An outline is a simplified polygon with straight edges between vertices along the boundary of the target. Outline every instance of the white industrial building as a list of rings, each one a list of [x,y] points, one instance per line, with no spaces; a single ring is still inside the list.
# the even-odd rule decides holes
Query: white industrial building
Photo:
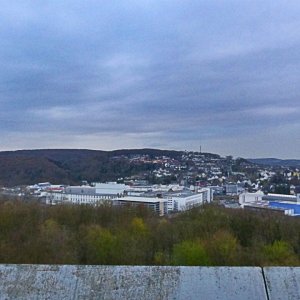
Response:
[[[183,187],[175,186],[169,187],[164,185],[160,190],[159,186],[153,186],[133,187],[125,186],[127,185],[108,182],[110,183],[96,183],[94,187],[88,186],[71,186],[65,187],[63,191],[51,191],[46,193],[46,203],[54,205],[59,204],[83,204],[98,205],[108,201],[115,205],[123,205],[128,204],[135,205],[143,205],[148,207],[160,215],[164,215],[171,212],[183,211],[212,201],[212,191],[208,188],[199,189],[195,192],[192,191]]]
[[[107,183],[97,183],[95,184],[96,194],[113,195],[120,195],[118,196],[124,195],[125,190],[129,187],[124,184],[120,184],[115,182],[109,182]]]
[[[193,192],[188,189],[183,189],[175,192],[169,189],[169,191],[162,191],[156,188],[155,187],[154,191],[150,191],[146,192],[133,196],[134,195],[122,197],[113,200],[118,201],[123,203],[128,202],[128,203],[133,202],[136,204],[150,203],[155,202],[163,202],[164,208],[164,214],[166,213],[182,211],[190,209],[196,206],[199,206],[205,203],[208,203],[212,201],[212,194],[210,188],[203,188],[197,192]],[[147,204],[149,207],[151,206]]]
[[[295,216],[300,216],[300,194],[294,195],[273,194],[271,193],[265,195],[263,192],[260,191],[255,193],[249,193],[245,192],[239,196],[239,202],[242,208],[254,210],[266,210],[266,209],[275,211],[280,212],[286,215]]]
[[[245,192],[239,195],[239,203],[243,209],[244,205],[251,203],[257,203],[262,201],[262,196],[263,198],[264,194],[262,191],[260,191],[253,193]]]
[[[63,203],[68,204],[90,204],[95,205],[103,203],[106,201],[110,201],[114,199],[119,197],[124,196],[126,186],[122,184],[113,183],[109,182],[110,183],[96,183],[95,187],[87,186],[69,186],[65,188],[62,192],[48,192],[46,196],[46,203],[55,205]]]
[[[177,192],[171,192],[163,194],[163,195],[168,201],[168,210],[169,212],[174,211],[182,211],[190,209],[193,207],[201,205],[205,203],[210,203],[212,200],[212,194],[210,189],[208,188],[205,188],[198,190],[198,192],[192,192],[189,190],[185,190]]]
[[[253,203],[258,203],[262,201],[272,201],[283,202],[300,203],[300,194],[296,195],[272,194],[274,193],[265,194],[261,191],[257,191],[259,192],[253,193],[245,192],[239,195],[239,202],[242,207],[246,204]]]

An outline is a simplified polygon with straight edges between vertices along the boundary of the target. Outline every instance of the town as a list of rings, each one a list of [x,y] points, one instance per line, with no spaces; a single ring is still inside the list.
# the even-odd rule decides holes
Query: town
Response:
[[[148,151],[144,153],[125,152],[110,157],[109,164],[127,164],[134,170],[133,175],[115,178],[115,181],[104,180],[100,182],[89,182],[85,180],[81,180],[80,184],[74,185],[66,184],[62,182],[53,184],[49,182],[36,183],[11,187],[2,187],[1,193],[8,196],[15,196],[26,201],[30,199],[36,199],[40,202],[48,205],[69,204],[99,205],[105,203],[109,203],[113,205],[145,205],[161,216],[187,210],[193,207],[214,202],[229,208],[239,208],[255,210],[271,210],[288,215],[296,216],[300,214],[300,173],[299,166],[271,165],[263,165],[241,158],[235,159],[231,156],[222,157],[216,154],[187,151],[170,153],[167,151],[154,155]],[[116,175],[124,172],[117,170]]]

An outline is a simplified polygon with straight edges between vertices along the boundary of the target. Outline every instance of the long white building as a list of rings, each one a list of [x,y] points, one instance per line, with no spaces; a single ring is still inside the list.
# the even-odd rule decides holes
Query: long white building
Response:
[[[249,204],[250,203],[258,203],[262,201],[270,201],[285,202],[300,203],[300,194],[296,195],[272,194],[274,193],[265,194],[261,191],[257,191],[259,192],[253,193],[245,192],[239,195],[239,202],[242,207]]]
[[[156,185],[151,190],[151,186],[134,188],[121,184],[113,183],[96,183],[94,187],[88,186],[69,186],[60,192],[52,191],[46,193],[46,203],[54,205],[59,204],[83,204],[98,205],[108,201],[115,205],[123,205],[128,204],[136,206],[141,205],[147,206],[160,215],[164,215],[171,212],[175,212],[187,210],[192,208],[212,201],[212,191],[208,188],[204,188],[194,192],[183,187],[170,188],[164,187],[160,190]]]
[[[49,204],[53,204],[53,205],[62,203],[69,204],[90,204],[95,205],[103,203],[106,201],[110,201],[121,196],[124,196],[126,186],[122,184],[112,183],[97,183],[94,187],[88,186],[69,186],[65,188],[62,192],[48,192],[46,196],[46,203]]]
[[[212,196],[210,188],[204,188],[197,192],[193,192],[188,189],[183,189],[179,191],[161,191],[158,189],[149,192],[141,193],[138,195],[132,195],[119,198],[114,200],[124,203],[127,201],[128,203],[133,202],[137,205],[139,204],[157,202],[163,202],[164,210],[164,214],[172,212],[184,211],[203,204],[208,203],[212,201]]]

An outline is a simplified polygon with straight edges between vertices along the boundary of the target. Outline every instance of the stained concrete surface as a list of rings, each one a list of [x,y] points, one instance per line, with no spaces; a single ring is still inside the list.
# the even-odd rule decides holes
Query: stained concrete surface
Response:
[[[145,266],[87,266],[65,265],[58,266],[54,265],[0,265],[0,299],[136,299],[181,299],[200,299],[211,300],[220,299],[224,300],[229,299],[237,300],[250,299],[262,300],[269,299],[299,299],[300,281],[300,268],[265,268],[264,273],[260,267],[167,267]]]
[[[293,300],[300,300],[300,268],[288,267],[267,267],[263,269],[270,299],[275,300],[280,300],[284,299]]]

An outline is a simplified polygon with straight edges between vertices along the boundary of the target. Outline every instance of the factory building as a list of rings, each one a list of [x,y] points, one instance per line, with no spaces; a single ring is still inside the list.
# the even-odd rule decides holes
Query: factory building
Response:
[[[168,213],[187,210],[192,208],[212,201],[212,191],[208,188],[203,188],[194,192],[189,189],[182,187],[170,188],[164,186],[161,188],[157,186],[151,186],[133,189],[134,188],[121,184],[113,183],[97,183],[93,186],[71,186],[65,187],[63,191],[49,191],[46,195],[46,203],[54,205],[59,204],[70,204],[99,205],[108,202],[114,205],[134,205],[132,206],[142,205],[147,206],[159,215],[164,215]]]
[[[255,193],[250,193],[246,192],[241,194],[239,197],[239,203],[242,208],[254,210],[266,210],[266,209],[275,211],[280,212],[286,215],[295,216],[300,216],[300,194],[294,195],[272,194],[265,194],[260,191]]]

